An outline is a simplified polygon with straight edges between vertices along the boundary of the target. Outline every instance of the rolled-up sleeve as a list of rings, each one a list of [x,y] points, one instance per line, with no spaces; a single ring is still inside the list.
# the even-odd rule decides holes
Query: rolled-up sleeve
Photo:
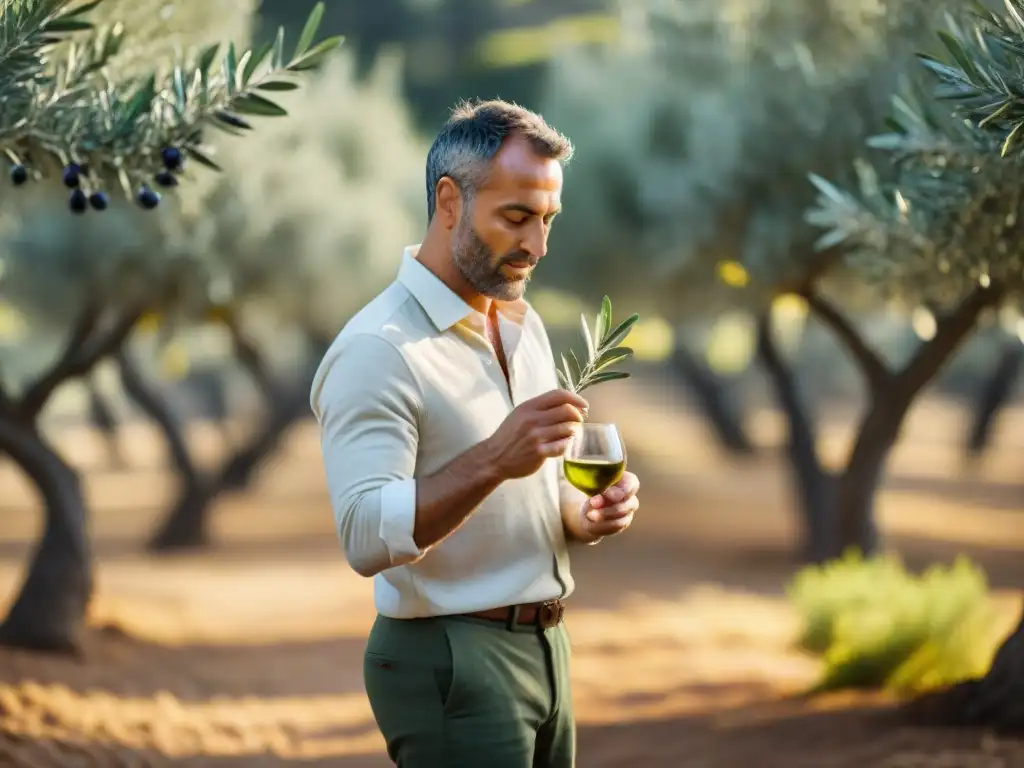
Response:
[[[311,394],[312,406],[320,425],[322,456],[338,534],[350,566],[361,575],[370,577],[390,567],[416,561],[426,552],[415,545],[416,486],[414,476],[418,442],[418,416],[422,400],[416,381],[402,354],[387,340],[373,334],[361,334],[345,340],[332,355]]]

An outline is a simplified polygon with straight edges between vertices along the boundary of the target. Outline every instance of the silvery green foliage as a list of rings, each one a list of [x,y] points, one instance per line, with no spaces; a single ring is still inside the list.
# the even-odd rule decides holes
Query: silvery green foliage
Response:
[[[208,255],[215,301],[243,304],[257,302],[287,321],[333,335],[353,312],[395,276],[404,246],[417,242],[422,232],[423,165],[426,149],[416,135],[399,90],[399,68],[387,59],[365,84],[355,81],[353,60],[344,49],[304,89],[279,97],[290,118],[268,121],[243,142],[225,141],[217,158],[226,170],[219,184],[194,215],[193,248]]]
[[[19,190],[3,185],[4,218],[0,222],[0,298],[25,314],[37,330],[66,331],[89,297],[106,296],[113,305],[123,304],[138,277],[143,275],[146,294],[155,300],[169,298],[166,282],[171,279],[193,281],[201,274],[196,254],[187,249],[174,194],[166,196],[158,211],[144,212],[131,202],[114,194],[108,210],[79,217],[67,213],[67,190],[54,184],[31,184]],[[99,31],[117,25],[131,29],[125,45],[106,64],[105,72],[110,76],[133,77],[152,72],[154,67],[172,67],[176,55],[194,53],[198,48],[223,40],[245,45],[250,32],[255,4],[250,0],[215,0],[198,4],[177,0],[104,0],[88,16]],[[190,175],[186,199],[201,199],[217,175],[202,168]]]
[[[118,25],[128,32],[120,51],[107,65],[107,71],[117,79],[142,76],[154,71],[165,76],[176,63],[192,61],[198,53],[208,46],[221,43],[222,52],[232,43],[242,52],[251,45],[259,0],[104,0],[89,16],[97,26]],[[196,166],[187,181],[189,195],[202,197],[216,181],[216,175]],[[260,129],[267,122],[260,120]]]
[[[933,75],[924,94],[907,93],[895,98],[891,132],[873,137],[870,144],[884,151],[898,172],[888,185],[879,184],[873,167],[862,167],[856,183],[842,185],[816,175],[811,177],[820,195],[806,217],[820,232],[819,249],[843,246],[852,261],[879,284],[896,284],[919,300],[943,305],[955,302],[976,287],[996,284],[1013,293],[1024,280],[1024,252],[1018,232],[1024,198],[1020,182],[1022,159],[1020,139],[1024,134],[1024,110],[1021,106],[1021,59],[1024,52],[1024,4],[1011,0],[1002,15],[975,8],[959,17],[948,17],[940,35],[947,52],[944,60],[923,56],[919,68]]]
[[[67,212],[65,192],[57,187],[48,185],[25,191],[20,197],[18,210],[7,214],[0,225],[0,251],[3,267],[0,283],[0,298],[25,315],[29,322],[39,330],[50,329],[64,333],[89,300],[101,300],[113,310],[126,307],[128,302],[156,296],[168,275],[179,269],[179,261],[186,255],[177,253],[168,235],[168,227],[176,216],[173,205],[169,204],[160,211],[142,212],[130,202],[115,198],[103,215],[72,216]]]
[[[0,5],[0,102],[0,149],[17,174],[16,185],[52,177],[76,164],[88,169],[83,174],[86,192],[115,185],[150,210],[158,201],[148,187],[165,168],[162,152],[172,147],[200,165],[216,170],[203,140],[210,126],[238,136],[253,127],[243,116],[285,116],[285,110],[258,92],[295,88],[294,76],[314,70],[342,40],[337,36],[314,43],[324,5],[316,3],[290,56],[285,49],[284,29],[278,31],[275,41],[250,50],[239,50],[235,43],[185,46],[189,24],[171,24],[174,59],[148,63],[149,73],[142,70],[144,56],[164,53],[162,44],[132,48],[121,22],[97,26],[86,17],[102,0],[74,4],[73,0],[28,0]],[[198,43],[219,28],[211,14],[194,18],[192,30]],[[230,14],[233,7],[215,1],[207,9]],[[233,13],[252,11],[243,3],[235,3]],[[149,35],[158,34],[150,19]]]
[[[257,0],[141,0],[103,0],[88,16],[97,27],[120,23],[129,33],[126,43],[107,65],[117,79],[147,74],[157,68],[172,66],[177,58],[184,56],[188,61],[203,47],[216,43],[234,44],[244,51],[250,44],[258,4]]]
[[[655,285],[668,294],[662,302],[671,309],[689,288],[691,297],[705,298],[717,259],[734,259],[744,264],[756,281],[768,287],[794,286],[817,269],[813,243],[820,233],[803,220],[816,191],[806,177],[813,170],[848,179],[854,158],[866,152],[864,138],[882,127],[901,77],[924,39],[935,4],[911,0],[806,0],[794,3],[742,0],[646,0],[633,45],[597,52],[571,52],[555,63],[542,111],[575,142],[577,152],[567,177],[566,212],[553,231],[553,257],[544,268],[567,287],[585,288],[587,279],[601,281],[592,291],[612,293],[619,304]],[[628,4],[635,17],[639,4]]]

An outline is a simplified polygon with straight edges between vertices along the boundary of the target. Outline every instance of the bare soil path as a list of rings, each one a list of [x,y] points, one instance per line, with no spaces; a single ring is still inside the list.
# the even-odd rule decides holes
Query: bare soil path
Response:
[[[361,651],[373,615],[371,585],[347,569],[334,539],[314,429],[308,423],[296,431],[253,495],[224,501],[217,513],[217,547],[199,555],[152,559],[140,547],[171,493],[171,480],[160,468],[159,448],[145,427],[131,427],[125,438],[137,468],[123,475],[98,470],[104,452],[92,434],[68,431],[58,437],[67,454],[88,471],[100,580],[84,659],[73,660],[0,650],[0,766],[210,766],[228,768],[287,765],[380,768],[388,765],[361,687]],[[817,664],[790,648],[796,623],[782,592],[794,569],[795,518],[788,511],[786,478],[772,458],[749,464],[729,464],[710,447],[698,421],[688,416],[656,378],[624,383],[594,406],[623,427],[632,465],[643,478],[642,514],[626,537],[580,552],[573,561],[578,587],[567,616],[574,643],[574,693],[580,720],[580,768],[679,766],[735,768],[750,762],[762,768],[939,768],[1024,768],[1024,744],[979,733],[908,729],[895,722],[883,697],[845,695],[807,703],[793,697],[817,675]],[[961,421],[953,409],[928,401],[916,410],[891,469],[880,512],[887,539],[913,565],[950,560],[961,550],[985,566],[1005,605],[1008,630],[1024,584],[1024,451],[1011,442],[1024,417],[1013,413],[991,461],[971,476],[961,471],[956,446]],[[7,465],[0,467],[0,604],[11,596],[39,521],[28,489]],[[207,456],[217,453],[214,432],[199,426],[194,437]],[[778,423],[767,414],[755,426],[763,440],[775,439]],[[828,437],[837,450],[845,436],[838,426]]]

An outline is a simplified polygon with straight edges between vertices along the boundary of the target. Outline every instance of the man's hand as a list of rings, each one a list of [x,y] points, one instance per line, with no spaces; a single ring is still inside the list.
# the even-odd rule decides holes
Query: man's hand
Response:
[[[578,395],[563,389],[556,389],[521,403],[509,414],[491,438],[487,439],[488,452],[501,477],[508,479],[525,477],[536,473],[547,459],[564,454],[576,426],[582,422],[588,405],[586,400]]]
[[[634,515],[639,506],[637,495],[640,485],[639,480],[635,474],[626,471],[620,480],[601,494],[587,499],[581,507],[581,527],[584,532],[595,538],[605,537],[622,532],[632,524]]]

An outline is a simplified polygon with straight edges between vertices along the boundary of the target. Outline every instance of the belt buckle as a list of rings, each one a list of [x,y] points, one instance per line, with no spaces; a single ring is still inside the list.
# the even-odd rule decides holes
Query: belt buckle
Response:
[[[562,621],[564,610],[564,604],[562,600],[558,599],[553,599],[542,603],[538,612],[538,624],[543,630],[557,626]]]

